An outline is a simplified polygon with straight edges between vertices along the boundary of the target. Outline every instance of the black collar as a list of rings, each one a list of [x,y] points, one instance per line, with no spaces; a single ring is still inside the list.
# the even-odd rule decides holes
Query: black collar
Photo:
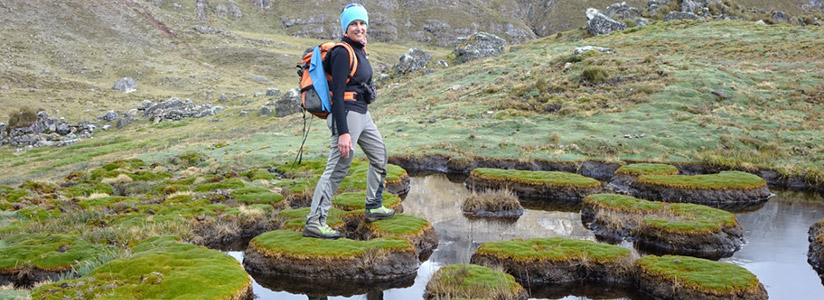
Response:
[[[344,36],[343,38],[342,36],[342,41],[347,43],[356,49],[361,49],[365,46],[362,43],[353,41],[351,38]]]

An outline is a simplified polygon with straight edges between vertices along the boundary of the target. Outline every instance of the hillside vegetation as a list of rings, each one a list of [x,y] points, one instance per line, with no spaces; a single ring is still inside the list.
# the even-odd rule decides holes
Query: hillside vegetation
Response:
[[[464,156],[571,161],[590,159],[613,161],[698,162],[738,168],[771,167],[789,174],[809,173],[808,179],[822,181],[823,154],[822,120],[824,85],[823,28],[815,26],[759,25],[746,21],[690,22],[678,21],[633,28],[605,36],[588,38],[578,29],[513,46],[499,57],[454,66],[428,74],[418,73],[384,83],[371,110],[392,154],[444,153]],[[0,184],[16,184],[28,179],[60,178],[73,170],[85,170],[116,159],[135,157],[152,162],[190,151],[201,152],[232,169],[290,163],[300,146],[303,123],[300,114],[283,118],[259,117],[255,111],[275,97],[253,97],[271,87],[285,91],[297,85],[294,66],[304,49],[322,41],[292,37],[273,8],[260,10],[253,1],[236,1],[245,15],[240,19],[208,15],[204,22],[196,17],[193,1],[181,2],[178,9],[169,0],[156,7],[147,1],[101,1],[93,6],[84,1],[0,1],[0,28],[6,33],[0,41],[0,78],[1,116],[12,115],[25,105],[45,109],[49,114],[71,120],[92,120],[111,109],[122,111],[137,107],[143,99],[159,102],[175,96],[227,107],[215,117],[162,123],[137,122],[119,130],[96,131],[93,139],[62,148],[40,148],[22,152],[6,147],[0,149]],[[423,48],[442,60],[451,49],[424,45],[370,42],[371,63],[379,70],[388,70],[410,46]],[[323,121],[313,120],[306,150],[308,158],[323,158],[328,150],[328,133]],[[139,83],[138,91],[126,94],[111,90],[112,83],[128,75]],[[574,48],[588,45],[612,48],[616,53],[589,52],[573,56]],[[193,25],[210,27],[207,33],[199,33]],[[583,16],[583,10],[570,9],[569,15]],[[219,96],[226,95],[227,101],[218,103]]]

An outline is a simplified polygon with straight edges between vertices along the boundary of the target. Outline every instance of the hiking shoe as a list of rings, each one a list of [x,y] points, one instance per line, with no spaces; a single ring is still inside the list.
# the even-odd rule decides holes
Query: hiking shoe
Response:
[[[311,225],[307,224],[304,229],[303,234],[304,237],[308,237],[324,239],[337,239],[341,237],[341,233],[337,231],[325,224],[321,225]]]
[[[380,206],[382,207],[371,209],[366,209],[365,218],[367,222],[373,222],[379,220],[391,218],[395,214],[395,210]]]

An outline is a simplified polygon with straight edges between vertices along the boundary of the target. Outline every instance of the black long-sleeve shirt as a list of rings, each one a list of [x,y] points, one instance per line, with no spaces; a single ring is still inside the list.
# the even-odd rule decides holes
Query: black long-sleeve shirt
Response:
[[[356,96],[357,101],[344,101],[343,96],[345,91],[355,92],[359,95],[363,95],[367,91],[354,81],[366,83],[370,82],[373,75],[373,70],[366,56],[363,44],[352,41],[349,37],[344,37],[341,42],[351,45],[358,59],[358,67],[354,75],[354,79],[347,84],[346,80],[351,72],[349,65],[349,52],[343,47],[336,47],[331,50],[327,57],[325,68],[332,77],[330,88],[332,95],[332,116],[338,134],[349,133],[346,117],[346,112],[351,111],[361,113],[366,113],[368,108],[366,103],[360,96]]]

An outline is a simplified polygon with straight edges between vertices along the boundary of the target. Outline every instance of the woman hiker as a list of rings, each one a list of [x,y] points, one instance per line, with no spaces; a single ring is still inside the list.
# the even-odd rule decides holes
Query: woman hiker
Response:
[[[330,51],[324,64],[324,68],[332,78],[330,84],[332,107],[331,117],[326,120],[332,134],[330,151],[326,167],[314,191],[310,212],[306,221],[303,236],[327,239],[336,239],[340,237],[340,233],[329,227],[326,222],[332,198],[349,170],[354,154],[353,144],[358,144],[369,159],[369,165],[367,178],[366,209],[365,215],[367,223],[394,216],[394,210],[384,207],[382,202],[383,184],[386,175],[387,151],[381,136],[368,111],[368,105],[374,94],[374,89],[370,88],[373,71],[366,55],[365,47],[367,43],[368,15],[366,9],[361,4],[351,4],[344,7],[340,17],[343,33],[342,42],[349,46],[337,46]],[[350,79],[350,46],[357,59],[357,68],[355,73]]]

